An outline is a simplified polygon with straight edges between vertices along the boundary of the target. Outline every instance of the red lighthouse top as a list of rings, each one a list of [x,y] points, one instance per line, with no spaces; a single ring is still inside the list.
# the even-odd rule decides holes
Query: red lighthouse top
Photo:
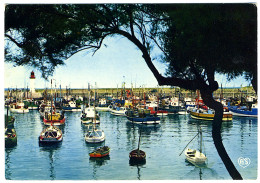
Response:
[[[31,73],[30,79],[35,79],[35,76],[33,70]]]

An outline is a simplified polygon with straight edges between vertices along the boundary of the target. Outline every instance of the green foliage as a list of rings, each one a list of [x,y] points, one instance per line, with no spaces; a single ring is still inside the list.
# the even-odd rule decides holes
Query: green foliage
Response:
[[[169,64],[168,75],[172,77],[203,83],[212,87],[213,91],[217,89],[214,77],[215,72],[227,74],[230,79],[245,74],[246,78],[251,79],[257,78],[256,43],[256,7],[252,4],[69,4],[47,5],[15,5],[11,4],[6,6],[5,15],[5,61],[14,63],[16,65],[31,65],[41,70],[45,78],[52,74],[56,66],[63,64],[66,59],[78,52],[84,50],[89,50],[95,53],[103,44],[105,38],[111,36],[122,36],[130,40],[143,54],[144,59],[157,79],[161,77],[150,60],[154,47],[162,51],[162,59]],[[173,81],[170,85],[180,85]]]
[[[252,4],[177,4],[173,4],[162,7],[167,11],[172,21],[169,25],[169,29],[165,32],[162,43],[164,46],[166,54],[165,55],[164,60],[170,64],[168,71],[169,75],[177,77],[186,77],[190,79],[193,79],[197,77],[192,67],[196,68],[196,73],[203,78],[208,79],[210,73],[218,72],[219,73],[227,74],[229,79],[245,74],[248,79],[252,79],[254,74],[256,74],[257,65],[256,56],[256,24],[256,7]]]

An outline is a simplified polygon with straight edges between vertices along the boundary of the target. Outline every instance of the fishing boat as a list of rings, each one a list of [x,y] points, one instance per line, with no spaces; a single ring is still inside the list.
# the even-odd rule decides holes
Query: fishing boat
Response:
[[[85,137],[85,141],[88,143],[100,143],[105,141],[105,135],[104,131],[99,128],[98,129],[96,125],[97,121],[96,118],[97,116],[95,112],[95,103],[94,106],[94,111],[93,126],[92,130],[90,130],[86,133]],[[90,105],[90,100],[89,103]]]
[[[214,120],[215,112],[213,110],[209,109],[205,110],[206,109],[196,108],[195,108],[191,111],[190,112],[191,118],[196,119],[203,120],[212,121]],[[226,110],[226,109],[222,109],[224,110],[223,115],[222,121],[232,121],[233,117],[232,113]]]
[[[98,148],[97,149],[90,153],[89,154],[90,157],[93,158],[101,158],[109,155],[110,151],[110,148],[107,146],[103,146]]]
[[[44,129],[40,134],[39,139],[39,143],[42,144],[51,144],[58,143],[62,142],[63,139],[62,132],[59,128],[54,126],[54,125],[51,124],[51,125]]]
[[[138,148],[134,150],[133,150],[129,153],[130,163],[145,163],[146,159],[146,153],[144,151],[140,150],[140,144],[141,136],[141,132],[140,132],[138,144]]]
[[[40,104],[39,109],[40,117],[43,118],[44,117],[46,113],[50,113],[51,112],[51,108],[54,108],[52,109],[56,108],[54,104],[51,104],[51,101],[44,101]]]
[[[85,136],[85,141],[88,143],[100,143],[105,141],[105,134],[103,130],[99,129],[98,129],[95,127],[93,127],[93,129],[87,132]]]
[[[13,116],[9,116],[7,115],[9,114],[5,115],[5,128],[14,128],[14,124],[15,118]]]
[[[252,106],[251,107],[243,106],[240,107],[236,106],[229,106],[228,108],[232,113],[235,116],[250,117],[257,117],[258,115],[258,109],[257,104],[252,104]]]
[[[117,107],[112,107],[114,108],[110,109],[110,113],[113,115],[120,116],[125,116],[126,114],[127,108],[125,107],[121,107],[115,106]]]
[[[10,112],[15,113],[28,113],[29,111],[28,107],[23,104],[25,103],[21,102],[16,102],[18,103],[14,103],[10,104],[9,109],[10,107]]]
[[[6,148],[13,147],[17,145],[17,137],[16,132],[14,128],[5,128],[5,146]]]
[[[160,108],[159,107],[159,101],[153,101],[151,102],[146,104],[146,106],[151,112],[149,113],[154,114],[158,115],[156,116],[162,116],[160,117],[167,116],[169,112],[167,110]]]
[[[108,104],[106,99],[105,98],[101,98],[100,100],[99,98],[99,103],[96,108],[97,111],[110,111],[109,104]]]
[[[64,111],[57,112],[56,110],[52,110],[51,112],[47,113],[45,113],[45,115],[43,119],[44,124],[46,125],[50,125],[52,124],[57,126],[65,124],[65,120]]]
[[[150,110],[146,109],[139,109],[138,111],[130,110],[128,110],[126,114],[127,114],[127,119],[133,123],[140,124],[145,124],[147,125],[154,124],[152,125],[156,124],[160,124],[160,117],[159,117],[155,115],[151,115]]]
[[[71,101],[73,100],[69,101],[67,104],[63,104],[62,109],[65,111],[70,111],[74,112],[81,111],[81,107],[79,106],[77,106],[76,101]]]
[[[186,160],[195,165],[200,165],[205,164],[205,163],[207,159],[207,158],[202,152],[202,133],[201,128],[198,133],[192,140],[197,136],[199,135],[200,143],[200,150],[196,150],[188,148],[185,151]]]
[[[96,107],[92,107],[88,106],[90,107],[84,109],[82,112],[81,116],[81,120],[82,124],[89,124],[94,122],[95,119],[95,123],[98,124],[100,123],[100,118],[98,113],[95,108]]]
[[[39,105],[38,105],[37,101],[35,101],[32,99],[28,99],[24,101],[25,106],[28,106],[28,109],[31,110],[35,110],[39,109]]]
[[[58,112],[53,106],[52,88],[52,79],[51,82],[51,107],[50,112],[45,112],[43,119],[44,124],[47,125],[53,125],[57,126],[65,124],[65,119],[64,112],[63,110]]]

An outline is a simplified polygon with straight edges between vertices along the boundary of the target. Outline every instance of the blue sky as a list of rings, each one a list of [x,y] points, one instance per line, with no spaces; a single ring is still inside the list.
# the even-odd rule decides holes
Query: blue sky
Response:
[[[65,61],[65,65],[57,67],[52,78],[56,80],[57,87],[61,84],[62,88],[68,87],[73,88],[87,88],[88,84],[89,83],[94,86],[96,81],[98,88],[121,87],[124,80],[126,83],[126,87],[130,87],[133,82],[133,86],[139,87],[144,85],[144,87],[157,87],[158,84],[151,71],[150,71],[142,57],[141,52],[129,41],[125,38],[119,37],[107,38],[104,43],[108,46],[107,47],[103,46],[100,50],[99,49],[93,57],[91,53],[81,52],[73,56]],[[23,88],[29,86],[29,77],[32,70],[35,72],[36,78],[35,88],[41,88],[50,87],[50,83],[41,78],[41,73],[35,69],[30,67],[14,67],[10,64],[4,63],[4,87],[7,88],[16,88],[14,87]],[[217,75],[216,80],[224,86],[222,87],[233,87],[246,86],[250,84],[241,77],[230,82],[227,82],[224,75]],[[156,59],[154,63],[160,73],[164,74],[167,66]],[[156,51],[153,53],[157,54],[160,53]]]

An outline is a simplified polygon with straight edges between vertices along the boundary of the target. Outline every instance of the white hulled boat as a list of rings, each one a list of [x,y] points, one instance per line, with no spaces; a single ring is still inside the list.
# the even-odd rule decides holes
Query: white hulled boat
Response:
[[[10,104],[9,108],[10,106],[10,112],[15,113],[28,113],[29,111],[28,107],[25,106],[23,102],[16,102],[18,103],[14,103]]]
[[[186,160],[195,165],[200,165],[205,164],[205,163],[207,159],[207,158],[202,152],[202,133],[201,128],[196,136],[198,135],[200,136],[199,140],[200,138],[200,150],[198,150],[187,148],[185,151]],[[195,137],[192,139],[193,140]]]

